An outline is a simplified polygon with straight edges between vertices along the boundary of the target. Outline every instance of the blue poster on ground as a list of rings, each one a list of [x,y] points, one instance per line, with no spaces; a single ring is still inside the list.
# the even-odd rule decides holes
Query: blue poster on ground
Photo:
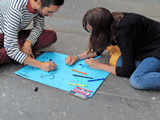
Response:
[[[28,65],[15,72],[18,75],[33,81],[47,85],[53,87],[63,90],[68,91],[68,92],[75,88],[77,86],[68,84],[69,83],[82,84],[82,83],[86,85],[86,87],[80,86],[81,87],[89,90],[94,92],[88,97],[92,97],[93,95],[99,87],[102,84],[103,80],[91,82],[89,82],[87,81],[92,79],[80,77],[76,77],[77,79],[73,76],[73,74],[90,77],[97,79],[106,78],[109,74],[110,73],[99,70],[92,69],[87,66],[82,68],[82,66],[78,64],[85,64],[85,60],[81,60],[71,66],[66,65],[65,62],[65,58],[68,56],[66,55],[54,52],[47,52],[45,53],[44,53],[36,59],[36,60],[44,62],[49,61],[49,59],[52,59],[56,63],[58,67],[56,70],[47,72],[43,71],[42,70]],[[87,75],[73,71],[72,70],[72,69],[86,73],[87,73]]]

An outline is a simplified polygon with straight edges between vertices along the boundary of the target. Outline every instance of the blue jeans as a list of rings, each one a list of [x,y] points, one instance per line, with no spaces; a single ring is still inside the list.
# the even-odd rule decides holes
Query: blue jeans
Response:
[[[141,62],[139,61],[135,61],[135,64],[137,68],[136,69],[132,74],[130,78],[130,84],[133,88],[138,89],[146,89],[151,90],[160,89],[160,60],[154,57],[149,57],[145,59]],[[120,56],[116,64],[116,66],[122,66],[122,56]]]

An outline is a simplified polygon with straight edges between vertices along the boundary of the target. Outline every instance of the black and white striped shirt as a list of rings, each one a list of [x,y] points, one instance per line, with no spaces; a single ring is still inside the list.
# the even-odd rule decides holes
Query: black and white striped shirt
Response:
[[[4,46],[8,56],[13,59],[19,62],[19,63],[23,63],[27,55],[20,51],[18,47],[18,32],[21,30],[26,28],[31,22],[33,19],[33,27],[31,32],[27,40],[30,40],[33,44],[34,45],[36,43],[37,39],[40,35],[41,34],[43,29],[44,29],[44,18],[41,17],[36,14],[33,14],[29,12],[27,8],[27,4],[28,0],[0,0],[0,33],[4,33]]]

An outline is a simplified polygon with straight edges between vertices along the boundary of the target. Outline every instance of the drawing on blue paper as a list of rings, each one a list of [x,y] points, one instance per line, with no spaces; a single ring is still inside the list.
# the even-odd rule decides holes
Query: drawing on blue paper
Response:
[[[36,59],[36,60],[44,62],[49,61],[49,59],[52,59],[57,64],[58,68],[53,71],[45,72],[47,71],[42,71],[42,70],[28,65],[15,72],[18,75],[33,81],[37,82],[53,87],[67,91],[69,91],[77,87],[74,85],[70,85],[67,83],[71,83],[82,84],[75,80],[73,74],[82,75],[84,76],[84,74],[78,73],[71,70],[73,69],[87,73],[85,76],[93,77],[94,79],[105,78],[109,75],[109,74],[110,73],[99,70],[95,70],[88,67],[88,66],[82,69],[80,65],[78,64],[85,64],[85,61],[83,60],[79,61],[73,65],[71,66],[66,65],[65,62],[65,58],[68,56],[66,55],[54,52],[48,52],[44,53]],[[88,82],[89,79],[87,78],[79,78],[81,77],[77,78],[84,83],[88,87],[82,87],[84,88],[94,92],[88,97],[92,97],[93,95],[102,83],[103,81]]]

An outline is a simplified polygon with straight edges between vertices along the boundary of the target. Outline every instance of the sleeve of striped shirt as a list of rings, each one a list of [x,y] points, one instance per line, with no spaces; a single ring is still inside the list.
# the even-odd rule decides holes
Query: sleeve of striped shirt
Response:
[[[34,44],[31,45],[34,45],[37,41],[38,38],[42,32],[44,28],[44,17],[41,17],[37,15],[33,20],[33,27],[31,32],[28,38],[26,39],[29,40]]]
[[[27,56],[27,55],[23,53],[23,52],[19,50],[18,45],[18,37],[19,27],[21,20],[21,15],[20,11],[16,10],[18,9],[10,8],[6,14],[5,16],[4,29],[4,45],[6,52],[7,50],[7,55],[11,58],[22,64]]]

